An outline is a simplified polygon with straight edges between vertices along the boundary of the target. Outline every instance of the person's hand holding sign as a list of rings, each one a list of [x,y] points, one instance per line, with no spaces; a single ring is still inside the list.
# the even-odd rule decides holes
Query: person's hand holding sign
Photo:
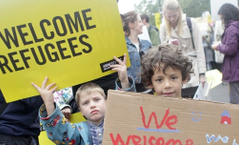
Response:
[[[111,70],[114,70],[118,72],[119,79],[121,83],[122,87],[122,89],[126,89],[129,88],[129,82],[127,74],[126,58],[126,54],[124,54],[124,58],[123,61],[118,58],[114,56],[114,59],[119,63],[117,64],[109,66],[113,69]]]
[[[33,82],[31,83],[40,94],[43,100],[45,105],[46,105],[46,108],[48,116],[52,114],[53,113],[55,109],[54,102],[53,92],[56,91],[57,87],[56,85],[55,87],[55,83],[52,83],[46,86],[47,80],[48,82],[48,77],[46,77],[43,82],[41,87],[38,86],[34,83]]]
[[[61,110],[61,111],[68,120],[70,120],[71,114],[71,108],[67,107],[65,107],[65,108]]]

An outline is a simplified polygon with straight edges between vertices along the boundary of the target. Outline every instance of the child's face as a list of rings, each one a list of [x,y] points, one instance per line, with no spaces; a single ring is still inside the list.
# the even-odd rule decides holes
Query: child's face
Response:
[[[173,69],[172,67],[168,67],[165,71],[165,75],[163,72],[164,71],[160,69],[156,69],[154,72],[153,76],[151,77],[152,85],[151,87],[154,88],[155,92],[158,96],[173,97],[181,97],[181,90],[183,83],[186,83],[186,81],[182,81],[182,75],[180,70],[178,69]]]
[[[79,109],[80,109],[82,115],[84,115],[87,119],[89,121],[93,123],[98,124],[102,121],[105,115],[106,107],[106,101],[102,95],[97,91],[93,91],[90,93],[82,92],[80,95],[80,101],[79,105],[80,105]]]

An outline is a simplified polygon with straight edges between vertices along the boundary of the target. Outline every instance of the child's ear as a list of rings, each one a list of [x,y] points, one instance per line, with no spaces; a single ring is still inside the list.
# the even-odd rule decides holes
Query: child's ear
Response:
[[[131,27],[131,29],[134,28],[134,23],[131,22],[130,21],[128,25],[130,29]]]
[[[154,88],[152,84],[147,86],[149,87],[147,88],[153,89]]]
[[[182,81],[182,84],[186,84],[187,83],[189,78],[187,77],[186,79]]]

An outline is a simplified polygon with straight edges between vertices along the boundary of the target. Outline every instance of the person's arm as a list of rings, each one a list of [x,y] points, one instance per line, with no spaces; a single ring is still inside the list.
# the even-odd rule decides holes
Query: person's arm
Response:
[[[237,31],[235,31],[231,25],[231,27],[229,26],[226,30],[226,32],[224,36],[226,38],[223,38],[223,44],[219,44],[217,47],[218,51],[226,55],[235,55],[238,51],[238,47],[239,43],[238,41],[238,37],[237,37],[239,34]]]
[[[46,111],[46,108],[44,104],[39,110],[39,115],[41,124],[42,124],[46,131],[48,138],[56,144],[68,144],[71,142],[75,142],[75,144],[80,144],[81,142],[81,136],[79,132],[80,126],[79,128],[78,123],[76,124],[71,124],[64,116],[59,108],[56,104],[53,105],[56,106],[56,107],[53,113],[49,115],[48,114]],[[87,128],[82,128],[80,129],[84,130]]]
[[[165,28],[165,24],[163,22],[160,26],[160,39],[162,44],[165,43],[167,43],[168,39],[167,41],[167,36]]]
[[[119,79],[121,83],[122,89],[126,89],[129,88],[129,82],[127,74],[126,59],[126,54],[124,54],[124,60],[122,61],[118,58],[114,56],[114,58],[118,63],[119,64],[111,65],[112,70],[114,70],[118,72]]]
[[[204,84],[206,81],[205,73],[206,71],[206,62],[204,49],[202,39],[201,32],[199,27],[195,20],[192,17],[191,19],[192,23],[193,35],[195,45],[196,49],[195,47],[196,52],[198,65],[199,74],[199,78],[200,84],[201,82],[204,86]]]
[[[74,124],[72,125],[64,116],[57,105],[56,105],[54,101],[53,92],[56,90],[57,86],[55,86],[55,83],[50,84],[46,86],[46,84],[48,80],[47,76],[41,85],[43,86],[40,87],[33,83],[32,84],[38,91],[43,99],[44,103],[39,110],[39,115],[41,123],[44,127],[46,130],[48,138],[57,144],[68,144],[68,143],[73,141],[77,144],[79,144],[81,140],[81,137],[79,133],[78,127]]]
[[[48,82],[48,77],[46,77],[43,82],[41,87],[37,86],[35,83],[31,83],[37,90],[40,94],[46,107],[47,115],[50,115],[54,112],[55,108],[54,101],[53,92],[56,90],[57,86],[55,86],[55,83],[52,83],[46,86],[47,80]]]
[[[126,58],[126,54],[124,54],[124,59],[122,62],[119,58],[115,57],[113,58],[119,63],[115,65],[111,65],[112,70],[114,70],[118,72],[118,74],[119,78],[116,81],[116,88],[119,88],[123,90],[131,90],[135,88],[134,85],[136,84],[134,84],[132,79],[131,78],[129,82],[129,78],[127,74]],[[120,85],[118,85],[118,80],[120,83]]]

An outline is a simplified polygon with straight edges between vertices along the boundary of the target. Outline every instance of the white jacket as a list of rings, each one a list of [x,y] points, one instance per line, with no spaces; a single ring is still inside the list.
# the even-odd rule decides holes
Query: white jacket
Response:
[[[204,50],[203,45],[202,38],[199,26],[198,25],[195,20],[196,19],[191,18],[192,27],[193,33],[194,43],[196,48],[194,50],[192,43],[191,34],[187,24],[186,17],[186,15],[183,15],[183,20],[182,36],[178,36],[176,32],[177,32],[178,28],[172,29],[171,34],[171,38],[169,39],[178,39],[180,44],[180,47],[183,51],[185,55],[187,55],[192,62],[193,68],[193,73],[191,73],[191,79],[187,84],[183,85],[183,89],[184,88],[194,87],[199,85],[199,74],[201,73],[205,73],[206,71],[206,63]],[[166,33],[165,24],[166,23],[162,23],[160,27],[160,36],[161,42],[166,43],[168,40]]]

